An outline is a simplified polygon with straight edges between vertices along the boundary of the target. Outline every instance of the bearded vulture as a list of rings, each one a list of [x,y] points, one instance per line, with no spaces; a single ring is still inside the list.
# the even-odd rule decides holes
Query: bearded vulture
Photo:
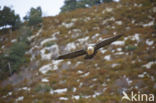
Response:
[[[122,36],[124,34],[119,34],[121,35],[117,35],[106,39],[98,43],[95,43],[97,44],[90,46],[92,45],[88,45],[87,47],[80,50],[79,50],[69,53],[61,55],[55,58],[54,59],[54,60],[65,59],[70,59],[80,56],[85,55],[84,59],[89,59],[93,58],[95,54],[96,54],[98,49],[100,49],[100,48],[110,44]]]

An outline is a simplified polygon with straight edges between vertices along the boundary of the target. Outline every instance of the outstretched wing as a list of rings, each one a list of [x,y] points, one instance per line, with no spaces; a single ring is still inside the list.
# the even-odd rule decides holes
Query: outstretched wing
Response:
[[[108,45],[122,36],[124,34],[119,34],[121,35],[114,36],[107,39],[103,41],[96,44],[95,46],[95,50],[96,50],[107,45]]]
[[[80,50],[73,52],[61,55],[56,58],[55,59],[55,60],[62,59],[71,59],[82,55],[86,54],[86,52],[83,48],[82,50]]]

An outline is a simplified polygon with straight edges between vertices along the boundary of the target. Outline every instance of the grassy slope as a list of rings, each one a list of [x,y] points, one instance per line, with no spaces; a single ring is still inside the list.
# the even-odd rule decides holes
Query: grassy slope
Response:
[[[32,71],[34,74],[31,79],[26,80],[19,84],[15,86],[9,86],[1,87],[0,92],[0,102],[4,103],[16,101],[14,100],[20,96],[24,96],[22,103],[70,103],[105,103],[103,102],[112,103],[116,103],[120,102],[122,96],[120,91],[123,88],[127,88],[129,93],[132,90],[136,91],[140,91],[143,93],[152,93],[156,94],[155,80],[156,76],[155,72],[156,64],[154,64],[148,69],[142,66],[156,59],[156,50],[155,46],[156,36],[155,32],[156,32],[154,25],[145,27],[143,27],[143,24],[147,24],[152,21],[154,17],[156,17],[152,10],[154,4],[153,4],[147,0],[123,0],[119,3],[114,3],[104,4],[87,9],[79,9],[75,11],[70,12],[61,14],[55,17],[50,17],[44,18],[43,26],[43,30],[41,34],[32,41],[36,43],[36,45],[46,38],[50,38],[53,33],[58,31],[61,33],[56,37],[59,38],[53,42],[57,43],[61,47],[71,42],[74,42],[75,40],[89,36],[89,40],[87,42],[93,43],[98,42],[100,37],[103,38],[111,36],[115,33],[117,34],[124,33],[124,37],[119,39],[123,42],[125,38],[129,36],[134,36],[136,33],[139,34],[140,42],[133,40],[129,39],[125,40],[125,45],[112,45],[104,49],[108,50],[103,54],[99,51],[95,57],[91,60],[86,61],[80,57],[70,60],[65,60],[59,64],[59,69],[51,71],[44,75],[37,70],[42,66],[52,62],[50,60],[41,60],[41,57],[39,55],[33,62],[39,60],[40,64],[36,69]],[[67,92],[60,94],[50,94],[49,91],[51,89],[60,89],[62,88],[68,88]],[[75,33],[70,33],[68,32],[73,29],[81,29],[80,34],[82,34],[72,38]],[[67,28],[61,26],[63,22],[67,23],[71,23],[73,19],[74,23],[73,27]],[[27,86],[32,89],[30,91],[20,90],[16,89]],[[145,43],[147,39],[154,41],[153,45],[149,46]],[[121,48],[124,54],[118,55],[114,54],[118,52],[116,48]],[[133,48],[136,43],[137,47],[133,50],[126,49],[126,47],[131,45]],[[50,81],[46,83],[41,82],[41,78],[46,78]],[[59,97],[66,97],[70,100],[64,101],[59,100]],[[92,39],[92,36],[97,33],[101,34],[96,39]],[[103,58],[108,55],[111,55],[111,60],[104,60]],[[12,91],[12,95],[5,97],[7,98],[1,97]],[[77,95],[81,98],[78,100],[72,98],[72,97]],[[75,67],[74,67],[79,60],[83,63]],[[142,78],[137,75],[142,74],[145,72],[147,73]],[[113,68],[111,64],[120,64]],[[82,46],[79,42],[77,48],[81,48]],[[128,84],[126,78],[133,82]],[[78,89],[74,93],[73,91],[74,87]],[[100,95],[95,96],[93,95],[100,92]],[[113,9],[110,13],[108,9],[112,8]],[[109,20],[114,16],[115,20]],[[67,66],[67,62],[71,62],[72,63]],[[89,73],[86,77],[82,75]],[[82,70],[82,74],[77,72]],[[66,66],[63,68],[64,63]],[[123,23],[120,25],[121,21]],[[28,68],[30,67],[28,63]],[[35,75],[37,73],[40,75]],[[89,98],[84,97],[88,96]],[[111,51],[116,50],[113,52]]]

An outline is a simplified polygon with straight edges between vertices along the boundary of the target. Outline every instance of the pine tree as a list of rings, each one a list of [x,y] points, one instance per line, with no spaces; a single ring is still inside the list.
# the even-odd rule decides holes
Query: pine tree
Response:
[[[91,7],[91,6],[100,4],[106,2],[111,2],[114,0],[65,0],[64,5],[61,9],[61,12],[71,11],[76,9],[77,8],[84,8]]]
[[[1,11],[0,9],[0,27],[4,26],[9,25],[13,28],[11,29],[15,29],[19,27],[21,23],[19,15],[16,15],[13,9],[12,11],[9,7],[5,6],[4,7]]]
[[[61,9],[62,12],[69,11],[73,10],[77,8],[76,3],[77,5],[77,1],[75,0],[65,0],[64,4],[65,4]]]
[[[31,8],[29,13],[27,13],[29,14],[24,17],[24,20],[28,21],[28,25],[32,26],[40,24],[42,21],[42,12],[41,7],[36,7],[38,8]]]

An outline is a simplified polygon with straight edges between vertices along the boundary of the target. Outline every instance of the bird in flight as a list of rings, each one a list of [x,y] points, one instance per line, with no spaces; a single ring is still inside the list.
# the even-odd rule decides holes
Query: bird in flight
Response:
[[[118,35],[108,38],[107,39],[95,44],[96,45],[88,45],[87,47],[80,50],[79,50],[65,54],[59,56],[55,58],[54,59],[54,60],[65,59],[70,59],[80,56],[85,55],[84,59],[89,59],[93,58],[95,54],[96,54],[98,49],[100,49],[100,48],[110,44],[121,37],[123,34],[119,34],[121,35]]]

